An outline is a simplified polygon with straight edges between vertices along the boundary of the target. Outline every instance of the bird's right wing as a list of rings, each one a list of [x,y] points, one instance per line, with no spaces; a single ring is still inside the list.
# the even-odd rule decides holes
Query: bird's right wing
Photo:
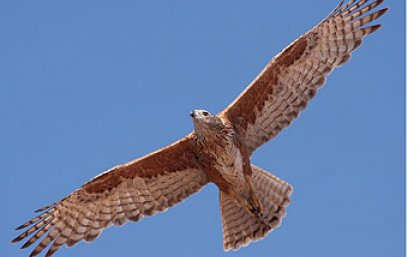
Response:
[[[11,242],[18,242],[32,234],[34,234],[21,248],[25,248],[31,245],[44,235],[46,235],[35,248],[30,255],[31,257],[37,255],[50,244],[52,244],[45,256],[50,256],[63,245],[72,246],[82,240],[89,242],[95,240],[103,229],[111,225],[123,225],[128,220],[137,221],[144,216],[150,216],[157,212],[163,211],[184,199],[198,190],[208,182],[207,176],[199,167],[191,148],[191,139],[189,135],[183,139],[167,147],[161,149],[144,157],[126,164],[118,166],[96,177],[68,196],[56,203],[38,210],[41,214],[16,229],[28,229]]]
[[[387,12],[387,8],[371,13],[367,13],[379,5],[384,1],[378,0],[371,3],[367,0],[351,0],[343,6],[343,0],[333,12],[318,25],[306,33],[277,55],[272,60],[257,77],[236,100],[221,113],[220,117],[233,125],[250,154],[258,147],[273,138],[291,123],[306,106],[309,101],[313,98],[317,91],[325,82],[327,76],[332,70],[348,61],[352,52],[359,46],[365,36],[377,30],[381,25],[367,25]]]

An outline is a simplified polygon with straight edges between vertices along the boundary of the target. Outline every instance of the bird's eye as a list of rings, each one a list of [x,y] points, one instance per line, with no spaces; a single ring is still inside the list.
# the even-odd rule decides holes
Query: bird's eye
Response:
[[[204,111],[203,114],[204,116],[208,116],[210,114],[206,111]]]

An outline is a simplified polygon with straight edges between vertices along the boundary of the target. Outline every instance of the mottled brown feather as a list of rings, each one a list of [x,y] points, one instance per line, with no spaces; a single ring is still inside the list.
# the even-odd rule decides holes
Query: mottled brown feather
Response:
[[[319,24],[299,38],[272,59],[269,63],[256,78],[233,103],[226,108],[219,116],[233,125],[235,129],[241,136],[250,154],[258,147],[273,138],[291,123],[307,105],[310,100],[324,83],[330,72],[350,59],[351,54],[362,42],[362,38],[378,29],[380,25],[363,27],[386,13],[387,8],[368,14],[367,13],[381,4],[384,0],[378,0],[366,5],[369,0],[352,0],[343,5],[343,1]]]
[[[18,227],[18,229],[28,228],[11,242],[20,241],[35,233],[21,248],[25,248],[30,246],[43,236],[46,235],[29,255],[36,256],[44,249],[51,244],[46,256],[51,256],[63,245],[72,246],[82,240],[89,242],[95,240],[106,227],[112,225],[120,226],[129,221],[137,221],[144,216],[152,215],[159,211],[163,211],[181,201],[198,190],[209,181],[207,176],[200,168],[192,148],[191,134],[182,140],[139,159],[116,167],[96,177],[68,196],[58,202],[38,210],[43,212],[35,218]]]

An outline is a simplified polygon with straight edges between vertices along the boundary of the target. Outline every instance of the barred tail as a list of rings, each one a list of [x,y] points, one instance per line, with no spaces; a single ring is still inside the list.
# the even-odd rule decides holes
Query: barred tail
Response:
[[[247,245],[252,241],[262,240],[268,233],[281,224],[281,220],[286,214],[285,208],[289,205],[290,200],[289,198],[293,190],[292,186],[264,170],[252,165],[253,175],[253,180],[257,195],[263,206],[262,218],[258,218],[243,208],[237,205],[234,200],[230,198],[227,194],[220,192],[220,204],[222,220],[224,250],[234,250]]]

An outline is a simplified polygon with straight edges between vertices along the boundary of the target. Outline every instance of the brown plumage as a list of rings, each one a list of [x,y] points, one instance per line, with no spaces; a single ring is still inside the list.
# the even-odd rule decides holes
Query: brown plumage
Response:
[[[361,44],[363,37],[377,30],[381,25],[366,25],[386,13],[387,8],[368,13],[384,1],[378,0],[371,3],[367,0],[351,0],[344,5],[343,1],[322,22],[299,38],[275,57],[237,99],[219,115],[215,116],[201,109],[191,112],[195,129],[191,134],[169,146],[126,164],[117,166],[99,175],[68,196],[55,203],[38,210],[41,214],[16,229],[27,229],[11,242],[17,242],[29,237],[21,248],[29,247],[45,235],[29,256],[37,256],[43,249],[50,246],[45,256],[51,256],[63,245],[72,246],[82,240],[89,242],[95,240],[103,229],[111,225],[122,225],[129,221],[136,221],[171,207],[202,188],[208,182],[214,182],[220,189],[220,201],[223,229],[224,250],[237,249],[253,241],[261,239],[280,224],[290,200],[292,188],[289,184],[250,163],[250,158],[255,149],[274,137],[291,123],[306,106],[326,80],[327,75],[337,67],[348,61],[352,52]]]
[[[384,0],[378,0],[365,6],[368,0],[352,0],[343,6],[343,2],[323,21],[298,39],[272,59],[259,75],[231,105],[220,114],[224,118],[235,124],[235,129],[240,133],[244,143],[251,153],[258,147],[274,137],[291,123],[306,106],[309,101],[313,98],[317,91],[326,82],[326,77],[332,70],[348,61],[352,52],[361,44],[363,37],[379,29],[380,25],[362,27],[386,13],[387,8],[362,16],[382,3]]]

